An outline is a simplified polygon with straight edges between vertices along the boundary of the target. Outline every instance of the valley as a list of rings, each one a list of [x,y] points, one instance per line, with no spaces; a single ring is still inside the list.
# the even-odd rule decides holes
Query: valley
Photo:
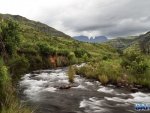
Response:
[[[136,112],[143,113],[143,111],[136,111],[134,107],[135,103],[149,103],[150,93],[150,52],[150,32],[137,36],[125,38],[118,38],[111,40],[105,40],[100,43],[92,43],[75,40],[70,36],[47,25],[39,22],[34,21],[18,15],[0,14],[0,81],[0,102],[1,100],[0,109],[1,113],[33,113],[31,112],[40,113],[112,113],[129,113]]]

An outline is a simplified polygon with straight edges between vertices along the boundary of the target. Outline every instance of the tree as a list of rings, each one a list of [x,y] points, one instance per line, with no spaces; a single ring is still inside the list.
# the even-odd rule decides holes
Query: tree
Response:
[[[6,54],[10,55],[14,55],[12,54],[16,51],[18,44],[19,46],[20,41],[19,32],[19,27],[17,23],[11,20],[5,20],[1,19],[0,22],[0,26],[1,24],[0,29],[0,46],[1,50],[0,51],[2,56],[5,57],[6,57]]]

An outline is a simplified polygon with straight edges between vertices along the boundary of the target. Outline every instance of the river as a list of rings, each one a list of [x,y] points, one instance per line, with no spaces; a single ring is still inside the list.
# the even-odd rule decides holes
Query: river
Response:
[[[19,83],[19,89],[21,101],[24,105],[25,104],[35,110],[35,113],[148,113],[148,110],[147,112],[143,111],[135,111],[134,108],[134,103],[138,103],[142,102],[147,103],[145,102],[150,103],[150,93],[144,93],[140,92],[132,93],[122,89],[119,89],[112,85],[104,86],[103,87],[99,81],[91,80],[82,77],[78,75],[75,75],[75,81],[74,86],[69,89],[60,89],[58,88],[59,86],[69,84],[68,79],[66,75],[67,68],[59,68],[57,69],[47,70],[43,70],[35,71],[35,72],[24,75]]]

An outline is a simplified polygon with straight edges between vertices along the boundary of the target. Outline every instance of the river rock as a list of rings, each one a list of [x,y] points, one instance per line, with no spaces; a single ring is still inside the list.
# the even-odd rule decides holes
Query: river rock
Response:
[[[130,95],[126,95],[125,97],[124,95],[124,99],[133,99],[134,97]]]
[[[134,93],[139,91],[139,89],[134,87],[135,88],[131,88],[131,92],[133,92]]]
[[[143,86],[141,85],[135,85],[136,88],[143,88]]]
[[[62,85],[64,86],[59,86],[58,89],[70,89],[71,87],[71,85]]]

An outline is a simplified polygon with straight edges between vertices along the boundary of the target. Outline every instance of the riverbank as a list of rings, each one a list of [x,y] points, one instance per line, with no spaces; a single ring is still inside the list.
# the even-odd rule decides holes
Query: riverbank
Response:
[[[149,67],[143,74],[133,73],[129,72],[129,70],[123,68],[121,64],[122,63],[121,59],[112,59],[110,60],[103,60],[96,62],[90,62],[85,65],[81,67],[75,67],[76,74],[77,74],[90,79],[94,79],[100,81],[103,85],[112,84],[118,87],[119,89],[120,87],[130,90],[128,91],[136,92],[140,91],[149,92],[150,90],[150,84],[149,79],[150,81],[149,71],[150,73]]]
[[[20,103],[20,99],[19,101],[16,93],[16,90],[12,84],[12,78],[11,80],[10,75],[8,69],[8,68],[4,63],[1,58],[0,61],[0,113],[15,113],[13,112],[18,113],[32,113],[32,110],[31,110],[23,105],[21,104]]]

